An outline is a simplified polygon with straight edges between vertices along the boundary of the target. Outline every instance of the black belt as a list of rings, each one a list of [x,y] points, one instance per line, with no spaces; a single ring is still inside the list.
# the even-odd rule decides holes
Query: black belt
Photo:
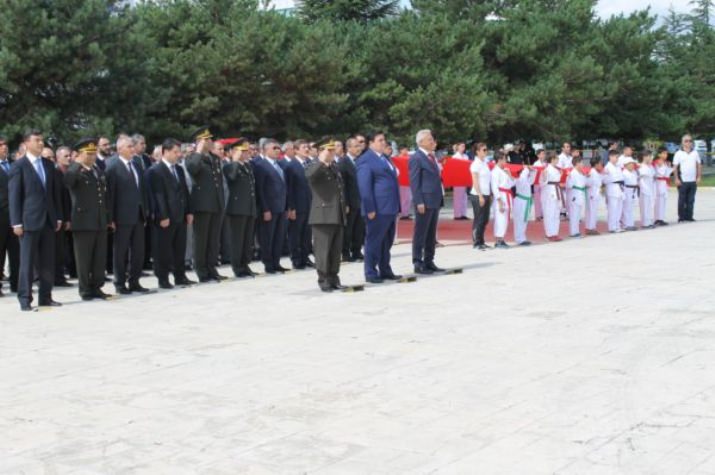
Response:
[[[636,190],[636,193],[639,198],[640,194],[640,187],[637,185],[625,185],[626,188],[628,188]]]
[[[548,185],[554,185],[557,191],[557,195],[559,200],[563,203],[564,200],[563,199],[562,191],[560,185],[561,183],[558,181],[554,181],[556,182],[547,182]]]

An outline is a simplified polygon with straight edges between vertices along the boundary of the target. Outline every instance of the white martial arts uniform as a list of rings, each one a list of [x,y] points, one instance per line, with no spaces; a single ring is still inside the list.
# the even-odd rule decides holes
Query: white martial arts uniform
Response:
[[[563,199],[563,195],[560,187],[561,171],[550,163],[541,174],[541,198],[544,217],[544,226],[546,237],[554,237],[558,236],[560,223],[560,211],[562,207]]]
[[[543,218],[543,213],[541,199],[541,184],[537,181],[535,181],[533,189],[534,210],[535,216],[538,219]],[[541,169],[542,174],[546,166],[546,163],[539,160],[537,160],[533,165],[538,175],[538,169]],[[539,179],[540,182],[540,176]]]
[[[641,164],[638,170],[640,193],[640,198],[639,202],[640,206],[641,226],[646,227],[651,227],[654,223],[655,193],[655,168],[651,165]]]
[[[665,218],[669,185],[671,176],[673,169],[664,163],[656,167],[655,172],[655,181],[656,179],[655,187],[656,191],[655,206],[655,220],[658,221],[664,222]]]
[[[557,164],[557,168],[561,170],[562,174],[567,171],[573,167],[573,158],[571,155],[567,155],[562,152],[558,157]],[[565,188],[561,190],[563,199],[561,211],[565,214],[568,210],[567,207],[570,200],[570,193],[568,189]]]
[[[595,231],[597,227],[598,215],[601,199],[601,189],[603,182],[603,176],[595,169],[592,167],[587,178],[588,196],[589,201],[586,210],[586,229],[588,230]]]
[[[467,187],[453,187],[453,218],[467,217],[467,206],[468,202]],[[459,153],[455,153],[452,155],[452,159],[456,159],[468,161],[469,159],[467,155]]]
[[[520,244],[528,240],[526,233],[531,206],[534,198],[532,195],[532,186],[536,177],[537,170],[531,170],[525,166],[521,171],[518,177],[515,181],[516,193],[513,201],[512,218],[513,220],[515,243]]]
[[[586,182],[586,176],[575,168],[568,175],[566,183],[566,187],[569,191],[568,211],[569,219],[569,236],[580,235],[580,223],[581,219],[584,214],[584,208],[586,204],[586,197],[587,193]]]
[[[498,166],[494,166],[491,175],[491,187],[494,196],[494,200],[492,205],[494,216],[494,234],[497,241],[503,240],[507,231],[512,205],[512,194],[511,189],[515,184],[509,173]],[[502,204],[503,211],[500,211],[499,203]]]
[[[626,229],[633,228],[635,227],[635,218],[634,216],[636,204],[639,198],[638,173],[636,170],[632,171],[632,172],[625,168],[622,173],[624,178],[625,194],[623,205],[623,211],[622,215],[623,223]]]
[[[603,181],[606,186],[606,191],[608,215],[608,230],[611,232],[618,232],[622,230],[620,222],[622,217],[624,194],[624,180],[622,168],[617,165],[609,162],[604,169]]]

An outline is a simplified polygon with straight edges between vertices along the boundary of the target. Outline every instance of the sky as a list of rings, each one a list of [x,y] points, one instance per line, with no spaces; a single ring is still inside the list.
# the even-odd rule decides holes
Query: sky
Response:
[[[677,11],[682,13],[690,10],[689,5],[689,0],[600,0],[597,7],[598,14],[603,18],[607,18],[614,14],[629,13],[636,10],[640,10],[651,6],[652,12],[662,17],[666,14],[671,5]],[[294,0],[273,0],[274,4],[276,8],[285,8],[294,6]],[[406,0],[402,2],[408,3]]]

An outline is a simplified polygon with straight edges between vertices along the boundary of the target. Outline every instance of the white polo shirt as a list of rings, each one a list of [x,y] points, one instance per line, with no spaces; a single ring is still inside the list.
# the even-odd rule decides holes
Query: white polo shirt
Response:
[[[674,166],[679,166],[681,182],[695,182],[697,178],[697,165],[701,163],[700,157],[697,151],[693,150],[689,153],[679,149],[675,154],[673,162]]]
[[[479,186],[481,194],[485,196],[491,195],[491,171],[486,163],[477,158],[476,157],[470,166],[470,171],[472,174],[477,173],[479,174]],[[474,185],[470,191],[470,195],[477,195]]]

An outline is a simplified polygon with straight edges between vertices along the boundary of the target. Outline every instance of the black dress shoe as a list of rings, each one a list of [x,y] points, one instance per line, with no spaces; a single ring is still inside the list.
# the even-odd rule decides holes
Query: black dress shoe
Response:
[[[32,307],[31,304],[27,303],[29,304],[21,304],[21,311],[25,311],[29,312],[32,311],[36,311],[36,308]]]
[[[364,260],[364,255],[362,253],[358,253],[354,255],[353,254],[353,259],[360,261]]]
[[[132,291],[124,285],[120,286],[119,285],[115,285],[115,289],[118,294],[124,295],[128,295],[132,293]]]
[[[381,275],[380,278],[384,280],[399,280],[403,277],[402,275],[390,274],[388,275]]]
[[[314,268],[315,266],[313,262],[308,259],[308,260],[305,261],[304,266],[310,268]]]
[[[167,280],[161,280],[163,281],[159,281],[159,288],[170,290],[168,289],[172,289],[175,287]]]
[[[333,290],[334,289],[330,286],[320,285],[322,286],[319,286],[321,291],[324,292],[332,292]]]
[[[94,299],[95,297],[95,295],[93,294],[85,294],[87,295],[82,295],[81,298],[84,301],[90,301]]]
[[[381,278],[377,277],[368,277],[364,280],[366,280],[366,282],[376,284],[381,284],[385,281]]]
[[[306,268],[306,266],[302,264],[297,264],[299,265],[294,264],[293,267],[294,270],[305,270]]]
[[[443,272],[446,270],[441,268],[440,268],[437,266],[432,262],[428,263],[427,262],[424,266],[425,268],[434,272]]]
[[[223,281],[228,279],[228,277],[216,273],[211,275],[211,278],[219,282]]]
[[[150,292],[150,290],[141,286],[139,283],[134,283],[129,285],[129,289],[131,292],[146,293]]]
[[[200,277],[199,280],[200,283],[208,283],[215,282],[215,280],[211,277]]]
[[[99,299],[104,300],[108,300],[112,298],[114,296],[104,292],[100,289],[99,289],[94,292],[93,297]]]
[[[276,274],[279,272],[275,269],[271,268],[265,268],[265,273],[268,274]]]
[[[48,300],[50,301],[45,301],[39,302],[38,306],[45,307],[61,307],[62,303],[52,300]]]
[[[175,285],[182,286],[190,286],[195,284],[198,283],[185,277],[181,279],[175,279]]]
[[[353,262],[351,261],[352,257],[351,256],[347,254],[343,254],[341,259],[342,259],[343,262]]]
[[[277,272],[284,273],[289,271],[290,270],[279,265],[275,269]]]
[[[427,267],[428,266],[422,265],[417,265],[415,266],[414,267],[414,271],[416,274],[429,275],[433,274],[435,272]]]

